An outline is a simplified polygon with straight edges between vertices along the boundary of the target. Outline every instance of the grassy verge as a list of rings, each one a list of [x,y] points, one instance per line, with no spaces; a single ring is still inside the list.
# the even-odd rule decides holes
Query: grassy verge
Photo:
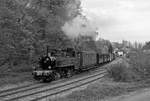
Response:
[[[131,66],[126,60],[122,59],[122,62],[120,63],[115,64],[110,66],[110,67],[107,68],[108,76],[114,80],[114,81],[119,82],[130,82],[134,81],[139,80],[139,76],[136,74]]]
[[[31,66],[25,65],[21,65],[19,66],[11,68],[13,69],[8,69],[4,67],[1,67],[0,70],[1,71],[0,76],[0,86],[6,85],[9,84],[16,84],[28,81],[33,81],[32,74],[31,73],[32,71]]]
[[[33,81],[32,76],[30,72],[26,72],[18,73],[11,72],[8,74],[9,73],[4,73],[0,75],[1,76],[0,79],[0,86],[11,84],[15,84],[22,83],[28,81]]]

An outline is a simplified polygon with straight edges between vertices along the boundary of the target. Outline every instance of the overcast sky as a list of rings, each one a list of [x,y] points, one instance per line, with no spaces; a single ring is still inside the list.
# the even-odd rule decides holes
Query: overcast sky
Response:
[[[135,41],[143,42],[146,41],[150,41],[150,0],[82,0],[82,4],[83,12],[93,23],[93,24],[99,28],[100,36],[103,38],[108,39],[112,41],[116,41],[127,40],[134,42]]]

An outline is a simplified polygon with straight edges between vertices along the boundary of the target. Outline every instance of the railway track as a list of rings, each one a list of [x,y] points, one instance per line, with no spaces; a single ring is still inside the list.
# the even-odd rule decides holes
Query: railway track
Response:
[[[99,79],[103,77],[105,73],[105,71],[102,71],[98,70],[100,71],[96,70],[98,71],[93,75],[83,76],[85,77],[73,79],[65,82],[62,82],[58,84],[53,83],[50,85],[51,84],[40,84],[28,86],[21,88],[14,89],[10,90],[1,91],[0,96],[0,100],[3,101],[35,101],[40,100],[46,97],[55,95],[60,93],[65,92],[72,89],[88,84]],[[54,84],[56,85],[51,85],[53,84]]]
[[[48,83],[49,84],[45,83],[47,84],[38,82],[31,82],[33,83],[24,84],[19,86],[6,89],[0,89],[0,97],[3,97],[17,93],[29,90],[38,88],[46,86],[49,86],[50,84]],[[98,69],[100,68],[93,70],[84,72],[78,75],[74,75],[76,76],[70,78],[70,79],[74,78],[72,79],[77,78],[85,74],[90,73],[88,74],[95,72],[103,70],[103,68]],[[55,81],[51,82],[51,84],[51,85],[57,84],[58,83],[67,81],[67,79],[62,79]]]

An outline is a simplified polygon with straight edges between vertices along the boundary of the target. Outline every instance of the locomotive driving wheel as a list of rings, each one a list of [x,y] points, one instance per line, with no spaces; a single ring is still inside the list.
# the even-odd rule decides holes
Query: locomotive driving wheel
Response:
[[[43,82],[50,82],[54,80],[55,80],[55,78],[54,74],[47,76],[42,79]]]
[[[73,70],[72,69],[68,69],[66,75],[67,78],[71,77],[73,74]]]
[[[53,80],[47,77],[45,78],[41,81],[46,82],[51,82]]]
[[[61,76],[59,72],[55,72],[55,80],[57,80],[61,78]]]

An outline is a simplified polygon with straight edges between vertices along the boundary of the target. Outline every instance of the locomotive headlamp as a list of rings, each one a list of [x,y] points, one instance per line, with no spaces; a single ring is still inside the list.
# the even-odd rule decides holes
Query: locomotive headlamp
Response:
[[[48,66],[48,69],[51,69],[51,66]]]

